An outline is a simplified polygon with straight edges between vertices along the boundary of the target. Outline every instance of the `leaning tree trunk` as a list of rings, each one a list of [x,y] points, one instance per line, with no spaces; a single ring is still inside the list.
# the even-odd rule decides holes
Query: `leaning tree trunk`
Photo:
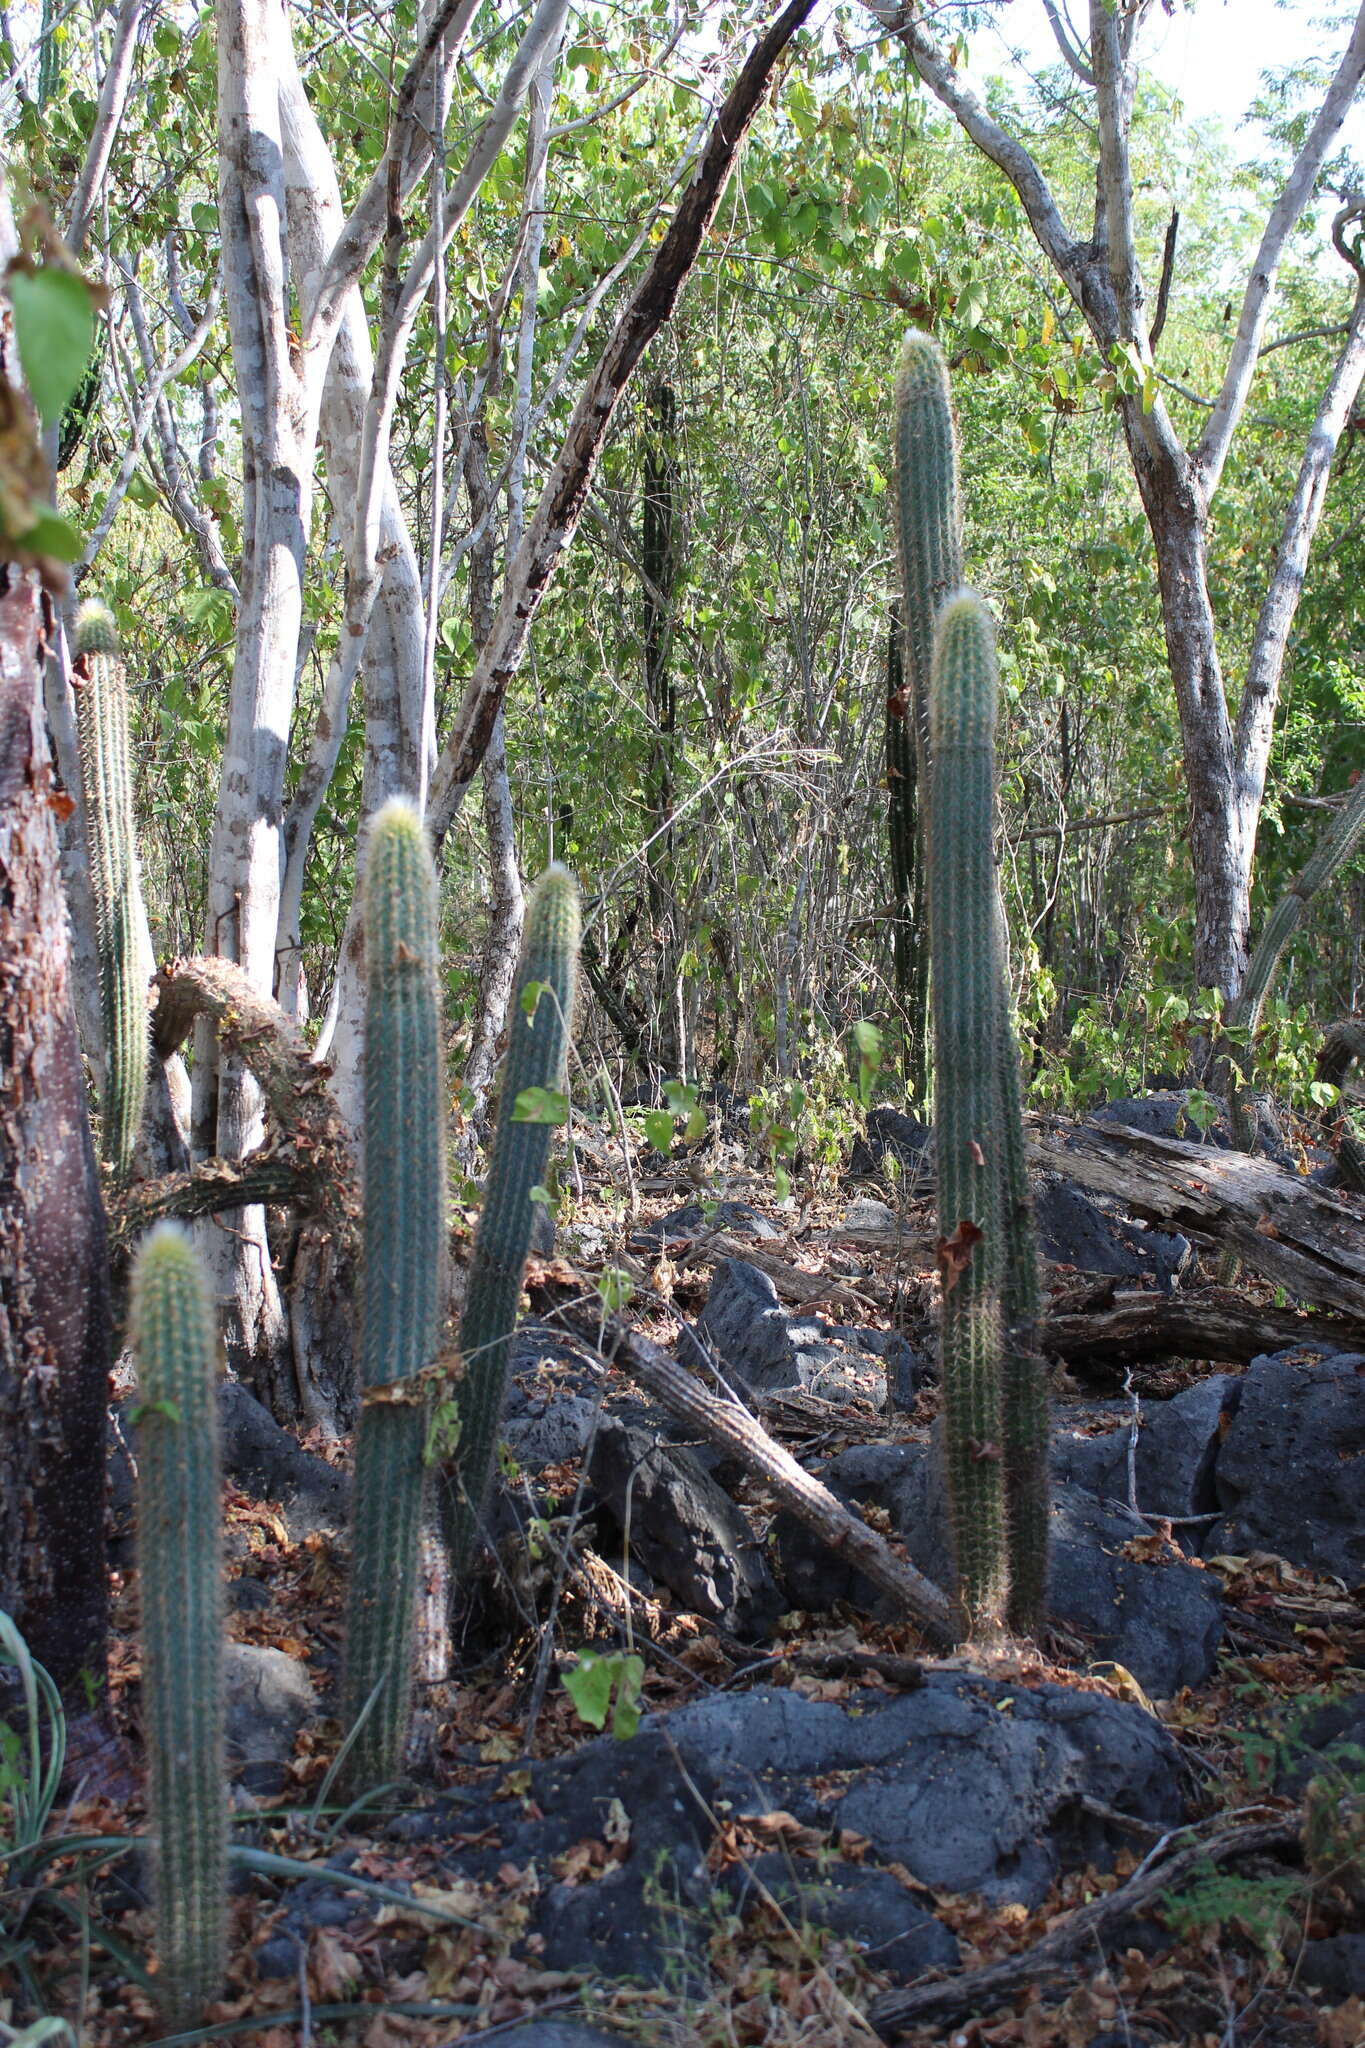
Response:
[[[104,1501],[105,1426],[111,1338],[106,1236],[72,998],[68,936],[57,841],[53,780],[42,711],[43,628],[38,587],[11,567],[0,605],[0,1442],[0,1599],[73,1706],[87,1704],[84,1687],[104,1681],[107,1620]]]

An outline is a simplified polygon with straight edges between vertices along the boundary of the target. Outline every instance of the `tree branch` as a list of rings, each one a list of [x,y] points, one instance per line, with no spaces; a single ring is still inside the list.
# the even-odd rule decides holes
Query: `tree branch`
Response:
[[[882,2038],[893,2041],[913,2027],[928,2023],[945,2024],[993,2010],[1030,1985],[1070,1977],[1076,1957],[1092,1956],[1106,1933],[1205,1869],[1251,1855],[1296,1849],[1299,1840],[1298,1827],[1288,1819],[1234,1828],[1207,1837],[1159,1861],[1150,1858],[1129,1881],[1102,1898],[1071,1913],[1052,1933],[1032,1948],[992,1965],[881,1997],[872,2004],[869,2017]]]
[[[792,0],[752,50],[718,114],[696,172],[647,271],[621,315],[574,410],[561,452],[508,574],[490,641],[478,660],[432,782],[428,818],[437,844],[453,822],[485,751],[506,692],[519,667],[531,625],[563,551],[577,527],[611,418],[645,347],[668,318],[716,212],[739,147],[755,115],[777,61],[812,10],[815,0]]]
[[[1328,153],[1365,74],[1365,0],[1361,2],[1350,40],[1322,105],[1270,215],[1246,285],[1237,330],[1221,390],[1193,459],[1208,500],[1216,489],[1250,389],[1282,252],[1310,197]]]
[[[79,179],[73,193],[66,240],[73,254],[80,255],[97,205],[126,104],[136,50],[137,36],[148,0],[123,0],[109,61],[103,81],[94,126]]]

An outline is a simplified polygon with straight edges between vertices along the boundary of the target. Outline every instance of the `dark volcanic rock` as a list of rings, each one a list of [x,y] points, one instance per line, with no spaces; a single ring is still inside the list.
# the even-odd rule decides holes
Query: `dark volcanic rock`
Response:
[[[749,1236],[759,1241],[772,1241],[780,1239],[782,1232],[757,1210],[744,1202],[724,1200],[716,1203],[710,1221],[701,1203],[692,1203],[641,1226],[635,1235],[639,1240],[664,1244],[693,1239],[713,1229],[734,1236]]]
[[[1301,1566],[1339,1577],[1352,1587],[1365,1578],[1365,1356],[1338,1353],[1325,1358],[1291,1350],[1255,1359],[1242,1380],[1242,1397],[1218,1452],[1215,1469],[1216,1503],[1226,1512],[1210,1532],[1205,1545],[1210,1552],[1272,1551]]]
[[[759,1542],[740,1509],[686,1448],[662,1442],[649,1424],[609,1415],[600,1424],[591,1455],[588,1473],[599,1496],[608,1505],[637,1556],[654,1579],[668,1586],[691,1611],[716,1621],[732,1633],[749,1640],[767,1638],[784,1606]]]
[[[1143,1097],[1118,1099],[1093,1111],[1090,1121],[1123,1125],[1149,1135],[1202,1143],[1221,1149],[1231,1149],[1232,1142],[1225,1117],[1220,1114],[1204,1128],[1192,1105],[1193,1089],[1181,1088],[1155,1091]],[[1256,1099],[1257,1128],[1257,1149],[1287,1167],[1294,1163],[1284,1147],[1279,1122],[1272,1104],[1265,1098]]]
[[[881,1171],[888,1153],[912,1174],[932,1161],[933,1128],[890,1107],[880,1106],[869,1111],[866,1123],[866,1136],[857,1140],[852,1148],[848,1171],[850,1179],[876,1177]]]
[[[930,1968],[956,1968],[961,1958],[956,1938],[916,1900],[890,1871],[869,1866],[789,1857],[774,1850],[728,1870],[721,1882],[741,1916],[756,1911],[770,1896],[794,1924],[826,1929],[864,1952],[873,1967],[907,1980]]]
[[[1045,1174],[1033,1197],[1040,1251],[1050,1262],[1070,1265],[1082,1271],[1115,1275],[1138,1284],[1149,1283],[1169,1293],[1190,1263],[1193,1249],[1183,1236],[1146,1229],[1121,1216],[1109,1214],[1079,1186],[1059,1175]]]
[[[1147,1525],[1122,1510],[1110,1510],[1076,1484],[1054,1486],[1049,1609],[1056,1620],[1084,1637],[1094,1659],[1121,1663],[1147,1692],[1159,1698],[1206,1679],[1214,1668],[1222,1624],[1221,1594],[1215,1577],[1174,1557],[1149,1560],[1123,1555],[1132,1539],[1148,1535]],[[886,1507],[912,1561],[933,1583],[946,1588],[951,1577],[946,1504],[936,1455],[928,1443],[857,1446],[832,1460],[820,1476],[843,1501]],[[832,1556],[795,1517],[783,1512],[775,1523],[781,1568],[791,1605],[819,1611],[841,1600],[877,1612],[882,1598],[867,1580]]]
[[[898,1338],[824,1323],[817,1316],[784,1312],[770,1277],[744,1261],[729,1258],[717,1265],[705,1306],[697,1320],[697,1334],[709,1342],[725,1369],[743,1381],[756,1395],[798,1389],[836,1403],[855,1399],[880,1410],[887,1402],[888,1363],[894,1377],[899,1369]]]
[[[1299,1953],[1298,1974],[1302,1982],[1312,1990],[1324,1993],[1334,2002],[1357,1996],[1365,1982],[1365,1933],[1347,1932],[1328,1938],[1305,1942]]]
[[[1236,1410],[1242,1382],[1228,1375],[1216,1375],[1165,1401],[1143,1401],[1135,1457],[1137,1507],[1144,1515],[1183,1517],[1215,1512],[1218,1506],[1214,1476],[1222,1418]],[[1116,1403],[1121,1418],[1117,1427],[1101,1436],[1082,1436],[1061,1428],[1054,1438],[1052,1462],[1055,1479],[1074,1481],[1099,1498],[1127,1503],[1130,1423]]]
[[[280,1426],[240,1381],[226,1381],[219,1387],[224,1472],[245,1491],[276,1506],[293,1542],[320,1531],[331,1533],[344,1528],[349,1517],[350,1476],[303,1449],[289,1431]]]

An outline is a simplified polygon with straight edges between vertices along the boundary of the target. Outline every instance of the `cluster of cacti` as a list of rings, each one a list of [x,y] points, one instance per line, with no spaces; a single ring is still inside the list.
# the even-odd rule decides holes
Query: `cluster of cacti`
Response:
[[[409,1720],[420,1535],[428,1466],[431,1401],[445,1297],[445,1123],[435,873],[423,825],[411,804],[395,799],[374,816],[367,839],[363,895],[367,976],[362,1394],[353,1501],[353,1554],[342,1705],[349,1731],[345,1782],[358,1795],[402,1773]],[[224,1972],[226,1837],[223,1731],[221,1523],[215,1326],[207,1284],[189,1240],[176,1225],[161,1225],[145,1239],[132,1268],[131,1332],[139,1363],[139,1526],[145,1727],[157,1855],[158,1987],[173,2021],[192,2022],[220,1989]],[[459,1391],[458,1444],[446,1470],[455,1544],[466,1551],[490,1472],[524,1267],[563,1079],[574,998],[579,930],[578,888],[565,869],[552,866],[531,896],[494,1148],[461,1334],[466,1373]]]
[[[1038,1269],[1024,1146],[1019,1056],[1010,1014],[1004,921],[995,864],[997,672],[993,632],[986,608],[973,593],[947,591],[961,566],[955,433],[943,353],[930,338],[915,334],[906,342],[897,389],[897,492],[904,605],[904,645],[912,692],[926,692],[927,730],[915,722],[927,778],[927,852],[943,1310],[942,1341],[947,1480],[960,1604],[968,1629],[987,1633],[1008,1618],[1021,1629],[1037,1625],[1047,1592],[1048,1422],[1046,1381],[1032,1341],[1039,1305]]]
[[[133,1264],[130,1299],[130,1335],[137,1359],[138,1536],[142,1651],[142,1712],[149,1771],[149,1801],[156,1845],[157,1987],[172,2023],[193,2022],[222,1986],[225,1964],[227,1818],[224,1774],[221,1510],[217,1348],[213,1304],[199,1259],[182,1228],[163,1223],[146,1237]]]
[[[128,1175],[143,1114],[149,1053],[147,978],[140,952],[141,910],[130,765],[127,691],[113,616],[104,604],[92,600],[81,607],[76,626],[77,723],[91,884],[97,918],[101,996],[105,1042],[106,1075],[102,1107],[102,1151],[122,1179]]]
[[[429,1385],[424,1376],[437,1354],[444,1294],[445,1200],[445,1121],[435,873],[423,825],[411,804],[395,798],[375,815],[368,834],[363,890],[367,994],[365,1064],[364,1256],[361,1349],[362,1409],[358,1428],[343,1712],[356,1737],[347,1762],[347,1782],[359,1792],[401,1773],[409,1720],[418,1556],[425,1489]]]
[[[544,1183],[556,1106],[543,1095],[527,1097],[527,1091],[561,1091],[574,1006],[580,926],[577,883],[565,868],[553,864],[541,878],[528,903],[522,954],[511,1011],[499,1109],[460,1333],[462,1376],[458,1392],[458,1433],[446,1475],[447,1520],[457,1570],[467,1556],[490,1477],[506,1388],[507,1366],[535,1215],[535,1191]]]

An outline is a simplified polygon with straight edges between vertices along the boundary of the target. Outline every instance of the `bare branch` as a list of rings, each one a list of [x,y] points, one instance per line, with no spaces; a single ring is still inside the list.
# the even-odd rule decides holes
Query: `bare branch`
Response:
[[[1069,25],[1064,25],[1055,0],[1043,0],[1044,10],[1063,58],[1074,74],[1086,84],[1093,87],[1095,83],[1095,74],[1085,62],[1079,47],[1068,31]]]
[[[1153,360],[1166,322],[1174,271],[1180,218],[1179,210],[1173,208],[1166,231],[1155,312],[1150,331],[1150,350]]]
[[[1320,172],[1365,73],[1365,4],[1362,0],[1350,39],[1322,105],[1270,215],[1246,285],[1237,331],[1220,393],[1193,460],[1207,498],[1213,497],[1249,392],[1283,250],[1312,193]]]
[[[82,170],[74,191],[66,237],[68,247],[78,256],[82,249],[99,199],[112,150],[122,120],[133,69],[138,32],[148,0],[124,0],[116,26],[110,58],[103,81],[94,126]]]

